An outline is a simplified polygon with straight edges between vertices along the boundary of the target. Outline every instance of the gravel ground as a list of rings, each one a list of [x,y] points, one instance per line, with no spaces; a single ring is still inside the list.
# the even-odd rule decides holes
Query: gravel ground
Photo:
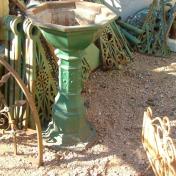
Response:
[[[148,169],[149,164],[141,143],[141,137],[143,113],[146,107],[151,106],[155,116],[162,116],[166,115],[173,120],[176,114],[176,107],[174,103],[176,102],[176,55],[172,54],[171,58],[158,58],[146,56],[139,54],[135,54],[134,62],[130,63],[121,70],[116,70],[104,72],[98,70],[91,74],[90,78],[87,82],[84,91],[85,103],[87,110],[87,117],[95,127],[97,131],[97,143],[83,152],[75,152],[66,150],[56,151],[49,148],[45,148],[44,155],[44,166],[37,168],[35,163],[36,151],[36,135],[32,134],[27,137],[24,133],[20,138],[19,152],[19,156],[13,156],[13,146],[12,139],[7,136],[1,137],[0,146],[0,175],[25,175],[38,176],[42,175],[55,176],[55,175],[74,176],[152,176],[153,174],[150,168]]]

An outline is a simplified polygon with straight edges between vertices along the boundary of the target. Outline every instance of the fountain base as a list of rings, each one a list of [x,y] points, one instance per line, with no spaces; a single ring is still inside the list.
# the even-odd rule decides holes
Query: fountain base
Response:
[[[52,149],[66,149],[76,151],[80,151],[84,150],[90,146],[96,141],[96,131],[92,125],[88,122],[86,123],[87,125],[87,129],[85,129],[74,134],[65,134],[58,130],[53,121],[49,123],[47,130],[43,132],[44,145],[50,147],[52,147]]]

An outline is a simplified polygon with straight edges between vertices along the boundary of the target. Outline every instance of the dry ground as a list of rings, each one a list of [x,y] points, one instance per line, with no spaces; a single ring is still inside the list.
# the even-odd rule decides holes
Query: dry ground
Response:
[[[69,176],[128,176],[153,176],[151,169],[146,170],[148,166],[148,162],[141,143],[141,136],[143,112],[147,106],[151,106],[155,116],[162,116],[166,115],[173,119],[176,115],[176,108],[175,104],[176,100],[176,55],[172,54],[171,58],[158,58],[135,54],[134,62],[129,63],[127,67],[119,71],[115,70],[106,72],[99,70],[93,73],[87,83],[84,94],[85,98],[85,104],[87,108],[87,117],[97,129],[97,143],[86,151],[82,152],[60,151],[56,151],[46,148],[44,154],[44,166],[37,169],[33,161],[36,154],[35,135],[28,138],[24,135],[22,141],[19,146],[19,156],[13,156],[13,146],[10,139],[0,136],[0,174],[5,176],[9,175],[46,176],[62,175]]]

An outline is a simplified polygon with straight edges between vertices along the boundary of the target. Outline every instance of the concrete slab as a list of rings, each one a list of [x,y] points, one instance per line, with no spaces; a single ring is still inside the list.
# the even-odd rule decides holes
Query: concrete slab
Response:
[[[152,2],[152,0],[104,0],[105,4],[119,15],[124,19],[125,19],[129,16],[134,14],[138,11],[149,6]]]

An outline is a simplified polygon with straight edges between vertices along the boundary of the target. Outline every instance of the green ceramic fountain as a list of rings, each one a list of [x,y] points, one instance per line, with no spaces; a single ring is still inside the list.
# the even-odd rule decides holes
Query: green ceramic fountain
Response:
[[[59,1],[55,2],[51,2],[43,3],[31,9],[27,10],[27,14],[35,26],[38,26],[48,42],[56,48],[55,53],[59,59],[58,68],[59,66],[59,78],[58,93],[55,99],[55,102],[53,106],[53,114],[52,121],[49,125],[44,135],[49,140],[47,141],[54,145],[65,146],[71,146],[92,141],[95,137],[95,131],[91,125],[86,121],[84,102],[81,93],[83,87],[82,76],[82,64],[81,59],[85,48],[89,46],[92,43],[100,36],[101,32],[107,24],[113,21],[116,17],[115,13],[114,13],[104,5],[89,2],[71,1]]]

